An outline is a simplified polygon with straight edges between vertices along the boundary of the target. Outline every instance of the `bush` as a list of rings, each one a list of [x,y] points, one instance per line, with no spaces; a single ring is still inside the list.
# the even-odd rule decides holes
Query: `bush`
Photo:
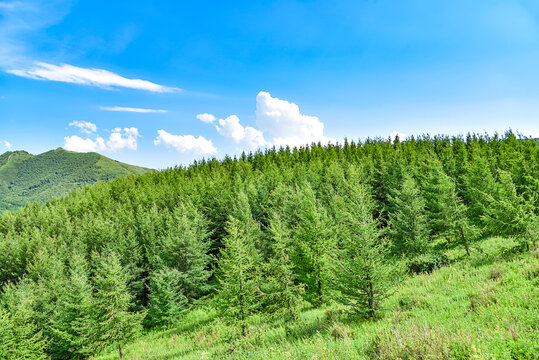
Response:
[[[448,264],[449,262],[448,258],[443,254],[439,254],[428,253],[424,254],[420,254],[409,261],[408,266],[409,270],[414,273],[430,273],[437,269]]]

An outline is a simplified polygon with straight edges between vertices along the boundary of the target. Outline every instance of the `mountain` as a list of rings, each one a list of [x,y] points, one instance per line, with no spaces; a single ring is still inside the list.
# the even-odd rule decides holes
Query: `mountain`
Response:
[[[59,148],[37,155],[33,155],[25,151],[8,151],[0,156],[0,212],[4,210],[12,210],[34,201],[43,202],[49,199],[65,195],[75,188],[79,188],[100,181],[107,181],[120,176],[126,176],[130,174],[142,174],[152,170],[146,168],[130,165],[116,161],[96,153],[76,153]]]

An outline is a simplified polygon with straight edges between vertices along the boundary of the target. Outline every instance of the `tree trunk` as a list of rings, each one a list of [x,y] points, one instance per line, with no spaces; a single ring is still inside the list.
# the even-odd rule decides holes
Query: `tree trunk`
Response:
[[[318,273],[318,277],[317,281],[318,289],[319,303],[322,304],[323,302],[323,293],[321,279],[320,280],[321,274],[321,268],[319,264],[317,265]]]
[[[123,358],[122,348],[120,343],[118,343],[118,347],[120,359],[124,359]]]
[[[459,226],[460,230],[461,238],[467,254],[469,256],[471,256],[470,253],[469,249],[468,244],[465,237],[462,225]]]
[[[367,284],[368,290],[367,288],[368,306],[368,316],[369,318],[373,318],[375,313],[374,302],[374,292],[373,283],[370,274],[370,272],[371,271],[367,270],[366,281],[367,279]]]

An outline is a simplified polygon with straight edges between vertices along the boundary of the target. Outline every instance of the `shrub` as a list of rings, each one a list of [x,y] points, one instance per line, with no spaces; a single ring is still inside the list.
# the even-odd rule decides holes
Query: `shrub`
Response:
[[[409,261],[408,266],[409,270],[414,273],[430,273],[437,269],[441,268],[449,263],[447,256],[443,254],[425,253],[426,254],[421,254],[415,257]]]

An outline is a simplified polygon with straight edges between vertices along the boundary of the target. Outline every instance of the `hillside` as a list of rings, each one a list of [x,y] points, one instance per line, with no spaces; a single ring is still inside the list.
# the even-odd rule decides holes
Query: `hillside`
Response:
[[[269,149],[232,158],[203,160],[191,166],[119,178],[78,189],[61,198],[0,214],[0,359],[78,359],[82,358],[177,359],[460,359],[537,360],[539,297],[537,290],[539,275],[539,146],[535,140],[518,139],[510,130],[504,136],[470,135],[466,137],[428,136],[393,141],[381,139],[297,148]]]
[[[43,202],[52,198],[63,196],[74,189],[93,184],[99,181],[108,181],[114,178],[131,174],[142,174],[150,170],[148,169],[122,163],[96,153],[75,153],[59,148],[35,156],[24,151],[6,152],[0,156],[0,212],[4,210],[12,210],[34,201]]]

